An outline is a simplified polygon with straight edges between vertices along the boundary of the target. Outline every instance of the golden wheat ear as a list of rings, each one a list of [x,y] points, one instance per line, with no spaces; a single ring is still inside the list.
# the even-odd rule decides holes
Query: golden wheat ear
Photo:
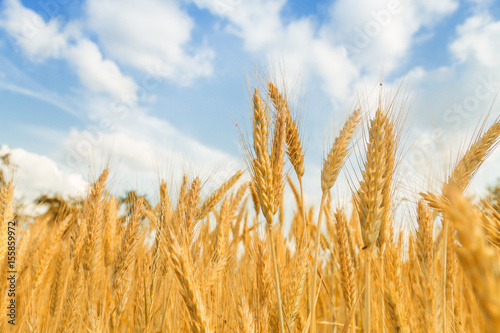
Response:
[[[220,188],[213,192],[210,197],[205,200],[202,205],[198,210],[196,214],[196,220],[202,220],[214,207],[222,198],[231,187],[239,180],[243,173],[242,171],[238,171],[226,182],[220,186]]]
[[[338,136],[335,139],[333,144],[324,160],[321,173],[321,188],[323,193],[331,189],[336,181],[341,169],[345,162],[348,152],[349,146],[361,119],[361,109],[356,109],[350,114]]]
[[[128,303],[132,285],[132,280],[135,270],[135,257],[137,249],[137,245],[140,238],[141,225],[140,221],[143,215],[143,207],[138,199],[133,206],[126,230],[123,236],[120,249],[116,257],[113,270],[112,283],[112,297],[115,305],[114,308],[115,309],[114,313],[116,321],[113,325],[119,324],[121,316],[124,312]]]
[[[298,178],[302,178],[304,174],[304,154],[303,149],[299,135],[299,131],[297,123],[292,117],[287,101],[272,82],[268,82],[268,91],[275,108],[285,113],[286,123],[286,142],[287,154],[292,165],[293,166]]]
[[[387,176],[392,176],[392,173],[386,174],[387,141],[390,134],[388,126],[388,119],[384,112],[380,108],[370,123],[369,134],[369,140],[366,155],[366,160],[359,195],[359,216],[364,244],[366,248],[370,247],[376,242],[379,237],[384,220],[386,208],[383,205],[383,192],[386,188]]]
[[[500,249],[500,214],[493,206],[484,200],[481,202],[481,206],[483,209],[481,216],[481,222],[485,232],[487,238],[491,243],[493,245]]]
[[[444,215],[451,220],[458,233],[458,238],[462,246],[458,254],[461,263],[465,273],[472,284],[474,292],[478,299],[483,312],[486,323],[486,332],[496,332],[500,324],[500,287],[497,274],[500,270],[498,259],[498,252],[494,251],[492,246],[487,242],[483,231],[480,226],[480,214],[470,201],[462,196],[459,190],[450,189],[447,194],[446,198],[450,204],[445,208]]]
[[[341,278],[341,286],[346,306],[347,313],[353,310],[355,301],[357,297],[356,272],[355,270],[349,243],[347,219],[342,209],[338,209],[335,213],[336,228],[338,236],[337,239],[337,243],[339,250],[339,259]]]
[[[191,319],[190,322],[192,332],[211,332],[210,326],[201,297],[200,292],[194,280],[193,273],[187,255],[177,240],[174,234],[170,234],[170,241],[162,247],[166,254],[170,259],[171,266],[180,286],[180,293],[189,313]]]

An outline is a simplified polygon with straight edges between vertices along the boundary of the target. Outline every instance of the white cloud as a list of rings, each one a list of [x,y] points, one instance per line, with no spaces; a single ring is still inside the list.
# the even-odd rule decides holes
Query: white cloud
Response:
[[[159,178],[176,181],[182,178],[184,172],[190,176],[199,176],[210,181],[220,182],[239,169],[245,168],[243,161],[235,158],[223,152],[205,145],[181,133],[166,121],[141,113],[135,113],[124,120],[115,124],[115,129],[111,132],[102,132],[95,129],[79,130],[73,129],[64,143],[64,151],[60,158],[66,166],[74,170],[84,169],[89,164],[97,168],[103,168],[109,166],[116,172],[115,190],[119,192],[138,186],[144,191],[155,193]],[[134,178],[141,184],[129,184]]]
[[[500,21],[494,21],[488,16],[474,15],[457,27],[457,36],[448,46],[451,55],[449,65],[427,70],[416,68],[408,73],[407,80],[411,84],[415,84],[415,93],[418,97],[414,109],[420,111],[416,120],[420,127],[429,122],[447,131],[472,130],[471,126],[478,123],[486,114],[491,107],[495,97],[500,89],[500,62],[496,56],[500,51]],[[498,102],[493,107],[493,115],[498,109]]]
[[[405,58],[413,46],[418,33],[424,28],[431,27],[439,21],[456,10],[458,6],[458,2],[454,0],[447,0],[441,1],[427,0],[423,1],[419,0],[406,1],[390,0],[340,0],[333,3],[330,9],[331,21],[322,28],[322,36],[329,41],[343,45],[348,49],[351,59],[357,67],[371,74],[377,74],[383,68],[385,74],[389,74],[405,62]]]
[[[283,17],[282,10],[286,3],[286,0],[232,1],[191,0],[201,8],[205,8],[229,22],[226,30],[238,36],[243,40],[245,48],[252,53],[262,53],[272,62],[280,61],[286,70],[285,77],[293,80],[300,76],[306,87],[319,78],[321,87],[332,100],[334,104],[344,103],[352,96],[355,82],[368,78],[375,83],[383,68],[384,75],[389,75],[404,64],[419,34],[425,28],[429,28],[457,9],[459,3],[455,0],[436,1],[432,0],[419,1],[369,0],[343,0],[333,1],[329,12],[330,18],[327,22],[319,23],[310,17],[292,18]]]
[[[281,12],[286,0],[233,1],[229,3],[225,1],[193,0],[196,5],[228,20],[230,24],[226,27],[227,31],[243,39],[245,49],[254,54],[263,54],[273,66],[278,60],[279,66],[285,70],[272,75],[280,76],[277,81],[285,80],[290,87],[299,77],[307,85],[313,82],[313,78],[321,78],[320,85],[327,94],[338,99],[343,99],[347,98],[354,79],[360,74],[347,57],[345,50],[342,46],[331,43],[319,35],[315,22],[309,18],[303,18],[287,21],[282,18]]]
[[[61,25],[58,21],[54,19],[46,23],[42,17],[35,12],[23,6],[19,0],[6,0],[3,5],[2,15],[0,21],[0,25],[10,33],[15,40],[16,45],[12,46],[21,48],[33,61],[42,61],[48,58],[57,58],[61,56],[61,52],[67,45],[67,40],[69,36],[61,32]]]
[[[488,15],[482,14],[468,18],[465,23],[457,28],[458,37],[450,46],[450,50],[454,56],[462,62],[469,60],[474,60],[485,66],[492,67],[496,67],[500,66],[500,21],[495,21]]]
[[[416,68],[409,73],[407,79],[415,88],[414,94],[417,98],[410,114],[414,124],[410,141],[414,143],[407,154],[405,160],[413,173],[428,172],[423,176],[443,181],[445,176],[460,155],[474,139],[473,133],[477,133],[490,111],[485,127],[487,128],[500,113],[500,105],[494,100],[500,89],[500,63],[496,56],[500,51],[500,21],[494,21],[488,14],[476,14],[466,19],[463,24],[458,26],[456,38],[448,45],[450,53],[450,65],[428,70]],[[499,176],[498,165],[500,150],[496,149],[481,168],[470,186],[471,193],[483,194],[486,186],[494,183]]]
[[[64,196],[84,196],[88,184],[83,180],[98,174],[103,168],[110,167],[112,175],[108,183],[108,190],[115,194],[120,195],[131,189],[135,189],[154,198],[157,192],[157,187],[161,178],[169,182],[169,187],[174,190],[184,174],[190,177],[199,176],[206,187],[204,191],[210,192],[238,170],[247,169],[242,159],[235,158],[219,150],[207,146],[181,133],[165,121],[139,113],[117,124],[113,132],[101,132],[92,127],[85,130],[72,129],[54,159],[26,151],[20,148],[12,149],[5,145],[0,147],[0,156],[10,152],[12,163],[16,166],[14,180],[16,188],[16,198],[30,201],[42,194],[60,194]]]
[[[70,63],[75,67],[77,74],[84,85],[94,92],[106,92],[115,97],[122,97],[127,95],[134,96],[137,87],[134,81],[130,78],[123,75],[117,65],[112,61],[104,59],[97,45],[87,39],[82,39],[74,45],[69,46],[65,51],[65,55]]]
[[[177,1],[139,0],[127,0],[123,1],[115,0],[88,0],[87,5],[87,18],[89,26],[97,33],[100,42],[107,54],[121,62],[138,68],[143,71],[148,72],[154,71],[161,76],[179,83],[188,84],[194,78],[212,75],[212,61],[214,57],[214,51],[206,46],[193,49],[190,44],[194,23],[189,15],[182,10]]]
[[[0,146],[0,156],[10,153],[10,162],[15,166],[14,175],[15,195],[17,199],[22,199],[30,201],[35,199],[42,194],[59,194],[66,197],[69,196],[76,197],[84,195],[88,185],[80,174],[63,172],[54,161],[48,157],[29,152],[21,148],[12,149],[5,145]],[[5,174],[9,175],[10,171],[6,167],[2,167]]]
[[[78,27],[74,24],[63,25],[55,19],[45,22],[41,16],[32,10],[25,7],[17,0],[7,0],[4,4],[0,24],[11,36],[15,44],[33,61],[42,61],[50,58],[63,59],[74,66],[81,81],[90,90],[96,92],[103,92],[117,98],[126,95],[135,96],[137,87],[134,81],[123,74],[113,61],[104,58],[97,45],[88,39],[81,36]]]

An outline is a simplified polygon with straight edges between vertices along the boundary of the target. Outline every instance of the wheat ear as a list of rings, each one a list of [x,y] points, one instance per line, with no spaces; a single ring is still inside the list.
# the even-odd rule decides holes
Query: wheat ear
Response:
[[[180,292],[191,318],[191,327],[193,332],[206,333],[211,332],[199,291],[198,291],[194,282],[193,274],[186,254],[178,242],[175,236],[171,232],[169,239],[164,239],[162,248],[165,253],[170,259],[172,268],[181,288]]]
[[[479,215],[476,210],[469,201],[463,198],[460,190],[454,191],[452,189],[445,195],[450,204],[445,208],[444,215],[452,221],[458,232],[458,237],[463,248],[458,252],[460,260],[464,268],[464,271],[471,281],[474,292],[478,298],[486,320],[486,325],[487,332],[496,332],[500,324],[500,286],[498,283],[498,276],[495,275],[500,269],[497,258],[493,249],[486,241],[479,223]]]
[[[236,183],[243,173],[242,171],[238,171],[227,181],[223,184],[206,199],[198,210],[196,215],[196,219],[199,220],[203,219],[213,208],[222,198],[229,189]]]
[[[357,297],[357,293],[355,277],[355,270],[349,244],[349,240],[347,232],[347,221],[344,212],[341,210],[336,210],[335,216],[337,231],[337,239],[340,257],[341,286],[344,298],[346,303],[347,313],[353,310],[354,304]]]

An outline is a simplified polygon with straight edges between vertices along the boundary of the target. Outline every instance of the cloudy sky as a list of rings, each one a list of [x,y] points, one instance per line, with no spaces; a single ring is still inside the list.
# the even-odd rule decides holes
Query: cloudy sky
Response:
[[[453,160],[448,150],[464,147],[492,105],[490,120],[500,114],[499,102],[493,101],[500,88],[500,3],[492,0],[408,0],[394,1],[378,0],[294,1],[198,0],[187,1],[163,0],[39,0],[34,1],[2,0],[0,8],[0,153],[12,152],[12,162],[19,166],[15,177],[20,196],[31,197],[43,192],[80,193],[95,171],[109,164],[116,172],[111,186],[118,192],[131,187],[150,193],[158,185],[158,177],[176,178],[183,172],[221,179],[244,164],[238,129],[244,130],[249,118],[248,91],[262,73],[283,82],[290,93],[294,110],[300,114],[302,132],[306,144],[306,187],[311,198],[319,185],[319,172],[324,148],[335,135],[349,111],[359,102],[369,111],[380,82],[384,81],[384,92],[390,97],[399,87],[402,106],[408,113],[404,131],[404,165],[411,178],[433,182],[445,173],[444,164]],[[500,153],[492,156],[478,175],[471,189],[478,191],[499,177]]]

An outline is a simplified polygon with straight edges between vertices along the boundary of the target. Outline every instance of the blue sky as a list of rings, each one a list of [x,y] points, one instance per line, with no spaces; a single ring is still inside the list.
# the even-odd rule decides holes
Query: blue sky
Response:
[[[402,84],[411,108],[405,130],[406,162],[415,184],[404,184],[417,193],[419,181],[437,182],[450,161],[449,149],[456,151],[465,144],[487,112],[500,88],[500,7],[499,1],[415,0],[390,1],[382,0],[291,1],[199,0],[185,1],[163,0],[90,0],[86,1],[52,0],[29,1],[3,0],[0,6],[0,136],[1,152],[12,152],[20,195],[31,196],[48,191],[72,194],[81,192],[90,174],[89,163],[98,169],[110,160],[116,171],[116,191],[136,186],[147,193],[155,188],[159,177],[176,177],[185,171],[220,180],[244,164],[235,120],[242,129],[248,121],[248,84],[255,85],[258,71],[283,82],[293,99],[294,110],[300,113],[303,136],[307,143],[306,166],[306,186],[311,199],[319,185],[319,173],[323,151],[351,108],[359,103],[368,112],[372,112],[377,84],[382,79],[388,97]],[[473,189],[479,191],[500,176],[496,169],[500,156],[495,153],[476,179]],[[497,102],[493,108],[492,117],[500,115]],[[421,171],[431,163],[435,164],[428,173]]]

